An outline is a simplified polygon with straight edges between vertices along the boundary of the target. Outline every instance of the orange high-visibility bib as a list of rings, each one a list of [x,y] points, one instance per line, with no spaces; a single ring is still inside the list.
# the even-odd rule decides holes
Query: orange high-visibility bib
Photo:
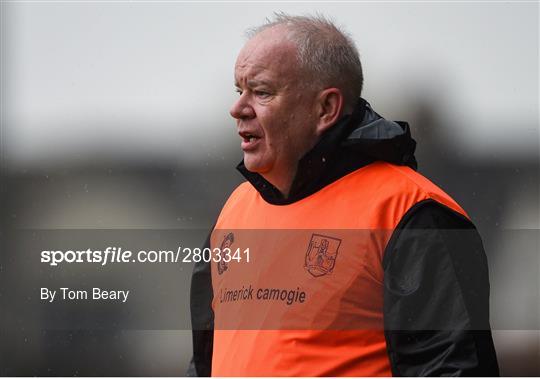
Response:
[[[433,199],[464,215],[463,209],[438,187],[408,167],[377,162],[357,170],[305,198],[290,205],[271,205],[248,183],[241,184],[232,194],[221,212],[211,238],[212,257],[219,262],[212,262],[213,307],[215,318],[212,376],[391,376],[383,327],[383,255],[390,236],[406,212],[421,200]]]

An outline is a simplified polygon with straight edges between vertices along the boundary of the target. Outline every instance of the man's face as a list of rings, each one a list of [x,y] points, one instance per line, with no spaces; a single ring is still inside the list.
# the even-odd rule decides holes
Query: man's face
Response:
[[[299,159],[314,146],[318,138],[316,131],[316,121],[314,103],[315,96],[313,91],[302,89],[303,75],[298,66],[295,44],[285,39],[285,30],[280,26],[263,31],[247,42],[238,57],[235,67],[235,83],[240,96],[229,112],[237,121],[238,133],[242,139],[241,146],[244,153],[244,162],[247,169],[260,174],[282,191],[283,183],[290,185],[294,176]]]

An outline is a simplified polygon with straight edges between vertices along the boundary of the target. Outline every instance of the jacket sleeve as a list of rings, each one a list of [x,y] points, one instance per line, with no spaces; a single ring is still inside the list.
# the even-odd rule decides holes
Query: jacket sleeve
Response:
[[[211,278],[211,267],[209,263],[203,261],[195,264],[194,270],[192,275],[190,297],[190,304],[192,328],[193,352],[193,356],[186,372],[186,376],[210,376],[212,359],[213,343],[214,316],[212,308],[213,292]],[[203,248],[210,248],[210,232]]]
[[[384,317],[386,342],[393,375],[398,376],[499,376],[498,366],[489,323],[489,282],[487,261],[480,236],[474,226],[467,218],[431,199],[417,204],[405,215],[391,237],[386,249],[383,261],[384,273]]]

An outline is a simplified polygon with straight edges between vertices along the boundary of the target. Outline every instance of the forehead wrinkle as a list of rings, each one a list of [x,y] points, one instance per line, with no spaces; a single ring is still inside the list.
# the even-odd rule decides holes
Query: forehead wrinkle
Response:
[[[265,70],[261,66],[259,70],[248,67],[245,69],[235,70],[235,84],[237,85],[241,82],[246,82],[250,86],[263,83],[267,84],[271,81],[263,79],[257,79],[262,75],[264,75]]]

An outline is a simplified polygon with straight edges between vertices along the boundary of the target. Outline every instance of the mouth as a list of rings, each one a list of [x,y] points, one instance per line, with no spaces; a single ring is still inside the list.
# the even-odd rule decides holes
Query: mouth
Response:
[[[260,141],[261,137],[257,135],[250,132],[245,131],[243,132],[239,132],[239,134],[242,139],[242,141],[241,146],[242,150],[247,151],[254,149],[258,143]]]

